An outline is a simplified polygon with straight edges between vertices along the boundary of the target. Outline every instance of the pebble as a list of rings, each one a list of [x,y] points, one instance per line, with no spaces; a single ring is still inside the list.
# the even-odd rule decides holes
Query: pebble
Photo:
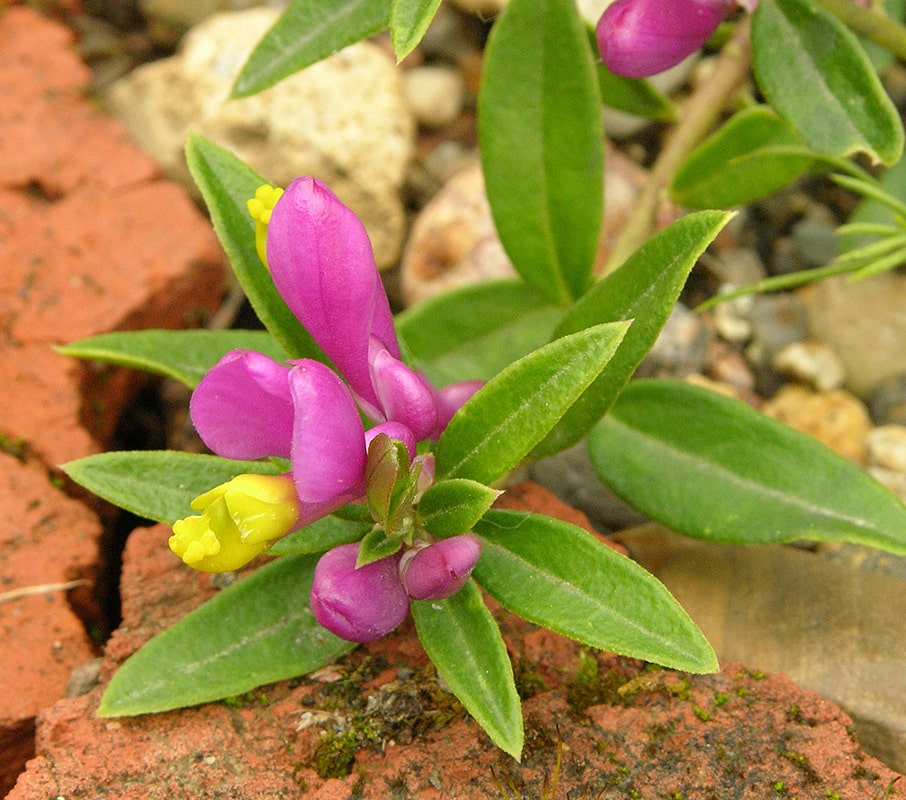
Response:
[[[461,77],[455,69],[444,66],[426,65],[409,70],[403,73],[403,95],[410,110],[418,123],[426,128],[442,128],[456,121],[463,110],[464,85]]]
[[[803,218],[793,225],[791,232],[792,238],[801,257],[806,266],[812,267],[823,266],[827,264],[837,256],[839,249],[839,238],[836,232],[836,224],[833,218],[829,219],[824,215],[815,215]]]
[[[232,83],[255,44],[277,18],[277,9],[258,8],[214,15],[186,34],[176,55],[145,64],[112,86],[104,98],[110,110],[124,122],[140,145],[161,165],[167,175],[197,193],[184,161],[185,138],[190,129],[230,150],[272,182],[283,186],[298,175],[312,175],[327,182],[333,191],[362,218],[373,245],[379,267],[397,263],[405,230],[405,219],[400,192],[414,148],[414,123],[402,95],[400,75],[391,55],[375,43],[359,42],[253,96],[226,102]]]
[[[873,419],[878,424],[897,424],[906,425],[906,373],[892,375],[878,383],[869,396],[867,402]]]
[[[639,377],[656,376],[683,377],[702,371],[711,338],[711,333],[700,317],[680,303],[676,303],[654,344],[639,366],[637,373]]]
[[[753,295],[752,307],[749,316],[753,330],[752,340],[745,353],[756,366],[770,364],[775,354],[789,344],[808,338],[807,316],[803,304],[797,295],[788,294]]]
[[[865,442],[867,463],[872,466],[880,467],[888,470],[906,475],[906,425],[883,425],[875,428],[867,435]]]
[[[788,384],[763,405],[763,411],[770,416],[802,432],[812,435],[837,453],[859,463],[865,463],[865,440],[872,426],[867,410],[858,398],[841,389],[817,392],[796,384]]]
[[[749,341],[753,334],[753,328],[750,317],[754,299],[754,295],[744,295],[722,302],[713,308],[713,318],[716,331],[724,340],[733,343],[743,343]],[[732,290],[733,287],[729,285],[721,289]]]
[[[906,274],[895,271],[883,273],[862,281],[852,282],[842,277],[823,280],[796,293],[805,305],[811,338],[824,342],[839,355],[846,367],[847,387],[861,397],[867,397],[885,379],[906,373]]]
[[[719,384],[731,386],[740,397],[749,397],[755,392],[756,384],[756,379],[750,366],[741,353],[718,338],[714,338],[710,344],[706,358],[705,369],[705,376]]]
[[[723,249],[717,254],[702,261],[707,267],[722,283],[735,287],[751,284],[767,277],[768,273],[756,251],[752,248],[736,246]]]
[[[818,342],[807,341],[805,342],[794,342],[781,349],[773,358],[772,365],[780,373],[820,391],[841,388],[845,379],[845,368],[839,356],[828,346]]]
[[[894,494],[906,504],[906,474],[876,466],[869,466],[867,469],[868,473],[877,481]]]

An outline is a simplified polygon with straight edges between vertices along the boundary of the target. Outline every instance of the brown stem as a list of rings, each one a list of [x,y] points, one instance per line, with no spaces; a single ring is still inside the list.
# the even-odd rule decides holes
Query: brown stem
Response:
[[[750,65],[749,22],[747,17],[738,26],[733,36],[716,59],[710,75],[682,107],[679,121],[671,133],[652,168],[647,181],[626,224],[622,230],[611,253],[603,274],[608,274],[622,264],[655,230],[657,213],[675,173],[690,152],[710,133],[728,101],[748,77]]]

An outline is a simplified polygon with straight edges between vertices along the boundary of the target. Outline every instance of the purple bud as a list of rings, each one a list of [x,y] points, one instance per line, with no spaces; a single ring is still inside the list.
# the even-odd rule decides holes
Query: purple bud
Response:
[[[324,554],[316,565],[310,599],[311,609],[319,624],[341,638],[356,642],[369,642],[385,636],[401,624],[409,611],[409,601],[399,576],[399,554],[372,562],[356,569],[359,544],[353,543],[336,547]]]
[[[701,48],[717,27],[736,5],[735,0],[617,0],[605,10],[596,27],[596,36],[601,57],[606,67],[613,73],[633,78],[646,77],[666,70]]]
[[[413,600],[439,600],[451,596],[460,590],[466,582],[478,561],[481,551],[481,545],[478,539],[469,533],[441,540],[425,547],[408,550],[403,556],[400,563],[400,572],[405,590]]]

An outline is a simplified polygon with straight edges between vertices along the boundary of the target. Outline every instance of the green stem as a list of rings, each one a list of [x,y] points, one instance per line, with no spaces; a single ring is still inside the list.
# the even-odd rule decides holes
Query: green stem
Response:
[[[647,181],[634,206],[632,213],[620,233],[601,276],[608,274],[621,265],[655,230],[657,213],[677,170],[692,150],[710,133],[728,101],[748,77],[750,64],[749,25],[747,18],[738,25],[733,36],[716,59],[709,77],[681,109],[679,121],[671,133],[651,170]]]
[[[906,59],[906,26],[872,7],[863,7],[849,0],[813,0],[818,4],[835,16],[854,32],[884,48],[900,59]]]

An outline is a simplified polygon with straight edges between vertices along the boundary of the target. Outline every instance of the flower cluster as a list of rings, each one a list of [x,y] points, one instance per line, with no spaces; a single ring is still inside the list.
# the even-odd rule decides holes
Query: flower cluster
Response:
[[[175,523],[169,547],[192,568],[212,572],[232,570],[245,564],[280,538],[352,502],[368,502],[378,526],[391,541],[391,553],[381,558],[362,558],[359,544],[339,546],[324,555],[317,566],[312,593],[312,609],[319,622],[339,636],[365,642],[388,633],[406,617],[409,599],[439,599],[459,591],[481,554],[477,538],[467,534],[435,542],[413,524],[415,503],[434,475],[431,455],[415,455],[419,441],[437,438],[457,410],[482,384],[470,381],[438,389],[403,361],[388,302],[364,227],[356,216],[322,183],[312,178],[298,178],[283,191],[263,186],[248,204],[256,223],[258,251],[283,299],[343,377],[318,360],[300,359],[281,364],[255,351],[231,350],[209,371],[192,395],[189,414],[202,440],[215,454],[232,459],[287,458],[291,471],[281,476],[243,475],[196,498],[191,507],[201,513]],[[407,500],[394,506],[392,521],[371,500],[376,491],[391,494],[403,481],[410,490],[393,495]],[[378,467],[391,450],[399,467],[386,481]],[[366,430],[360,410],[374,425]]]
[[[605,10],[596,27],[596,36],[602,61],[611,72],[631,78],[647,77],[663,71],[675,65],[701,48],[719,25],[739,6],[751,12],[757,4],[757,0],[616,0]]]

